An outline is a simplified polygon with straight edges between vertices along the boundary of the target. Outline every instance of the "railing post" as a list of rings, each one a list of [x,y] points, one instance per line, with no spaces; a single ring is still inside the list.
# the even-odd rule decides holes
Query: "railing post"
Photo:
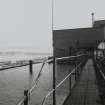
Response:
[[[75,58],[75,82],[77,79],[77,69],[76,68],[77,64],[76,63],[77,63],[77,59]]]
[[[54,88],[55,89],[56,81],[54,80],[56,80],[55,77],[55,72],[56,64],[56,60],[54,56],[53,63],[53,90]],[[55,90],[54,91],[53,94],[53,105],[56,105],[56,95]]]
[[[28,100],[29,102],[28,95],[28,90],[24,90],[24,96],[26,97],[24,101],[24,105],[28,105]]]
[[[71,87],[72,89],[71,84],[72,86],[71,82],[71,75],[69,78],[69,88],[71,93]]]
[[[33,71],[33,67],[32,69],[33,64],[32,66],[32,60],[29,60],[29,69],[31,74]]]

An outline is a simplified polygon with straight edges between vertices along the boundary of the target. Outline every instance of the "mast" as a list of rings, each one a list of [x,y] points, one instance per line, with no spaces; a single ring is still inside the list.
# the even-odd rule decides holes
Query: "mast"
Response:
[[[53,41],[53,36],[54,24],[54,15],[53,17],[54,13],[54,0],[52,0],[52,26],[51,26],[52,28],[51,32],[52,30],[52,39]],[[53,55],[54,53],[54,40],[53,42],[53,46],[52,44],[53,50]]]
[[[53,89],[54,89],[54,91],[53,91],[53,105],[56,105],[56,91],[55,91],[55,87],[57,87],[55,86],[56,85],[55,71],[56,71],[56,59],[55,59],[55,53],[54,53],[54,41],[53,41]],[[54,0],[52,0],[52,39],[54,36],[53,36],[53,30],[54,30]],[[53,39],[54,40],[54,39]]]

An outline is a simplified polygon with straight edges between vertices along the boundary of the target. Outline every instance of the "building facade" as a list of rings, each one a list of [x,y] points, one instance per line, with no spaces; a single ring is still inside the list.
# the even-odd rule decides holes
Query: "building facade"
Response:
[[[64,56],[75,55],[75,53],[77,49],[81,51],[92,50],[96,49],[99,43],[103,41],[104,40],[105,32],[105,21],[103,20],[101,21],[96,21],[94,22],[94,26],[89,28],[82,28],[72,29],[58,30],[54,30],[53,35],[53,40],[54,54],[56,57],[60,57]]]

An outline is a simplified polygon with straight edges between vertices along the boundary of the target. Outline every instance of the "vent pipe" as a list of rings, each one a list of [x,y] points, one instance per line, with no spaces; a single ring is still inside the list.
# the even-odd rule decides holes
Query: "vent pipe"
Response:
[[[94,13],[91,13],[92,19],[92,27],[94,27]]]

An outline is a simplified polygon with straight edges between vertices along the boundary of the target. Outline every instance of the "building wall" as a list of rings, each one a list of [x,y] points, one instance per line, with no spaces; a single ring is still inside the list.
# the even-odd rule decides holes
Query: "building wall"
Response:
[[[97,47],[99,41],[103,40],[104,38],[104,28],[81,28],[77,29],[73,29],[59,30],[55,30],[53,34],[53,40],[54,54],[56,57],[67,56],[70,54],[70,49],[76,48],[77,46],[81,48],[96,47]]]

